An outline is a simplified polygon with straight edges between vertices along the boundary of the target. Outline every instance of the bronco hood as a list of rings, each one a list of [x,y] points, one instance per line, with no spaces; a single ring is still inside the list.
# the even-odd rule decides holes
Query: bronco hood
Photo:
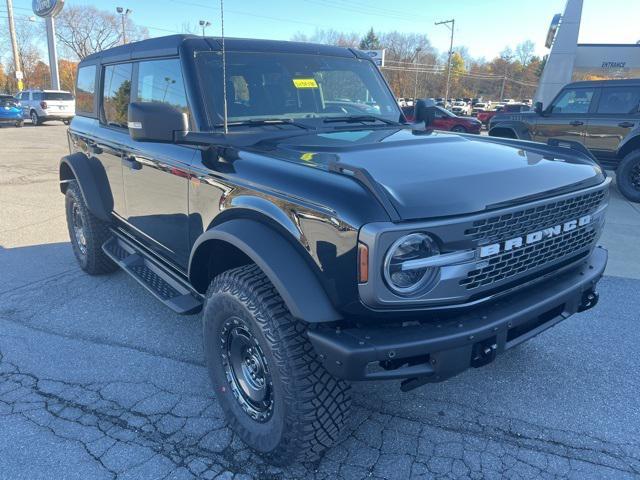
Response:
[[[559,148],[531,142],[517,142],[486,137],[397,129],[377,129],[337,131],[296,136],[261,143],[252,148],[265,155],[306,164],[314,168],[328,169],[331,164],[344,165],[365,169],[374,180],[382,186],[401,219],[416,219],[473,213],[569,192],[598,184],[604,180],[603,170],[583,154],[567,148]]]

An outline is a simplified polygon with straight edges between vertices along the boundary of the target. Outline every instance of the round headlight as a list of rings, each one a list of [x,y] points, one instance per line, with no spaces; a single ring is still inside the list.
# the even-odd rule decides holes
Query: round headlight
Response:
[[[401,238],[394,243],[386,254],[384,265],[384,276],[387,284],[392,291],[401,295],[410,295],[432,284],[437,279],[439,268],[435,267],[421,267],[413,260],[420,260],[440,253],[436,243],[429,235],[422,233],[412,233]]]

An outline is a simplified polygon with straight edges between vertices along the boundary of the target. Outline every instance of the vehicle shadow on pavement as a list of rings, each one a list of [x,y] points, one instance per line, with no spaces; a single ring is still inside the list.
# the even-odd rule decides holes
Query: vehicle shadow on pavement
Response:
[[[220,474],[245,474],[235,478],[479,478],[560,476],[631,478],[640,474],[640,449],[636,394],[640,386],[636,359],[640,353],[637,319],[639,281],[610,277],[602,281],[600,306],[569,320],[503,356],[486,368],[470,371],[442,384],[430,385],[402,395],[397,382],[354,385],[354,412],[340,442],[317,464],[274,468],[246,448],[225,425],[221,410],[212,393],[203,363],[200,315],[181,317],[170,312],[123,272],[93,278],[77,267],[68,242],[0,249],[0,432],[0,472],[8,478],[212,478]]]

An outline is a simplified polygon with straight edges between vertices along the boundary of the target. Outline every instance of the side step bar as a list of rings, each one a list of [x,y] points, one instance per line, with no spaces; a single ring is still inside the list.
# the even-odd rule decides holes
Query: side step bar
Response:
[[[114,236],[107,240],[102,247],[105,254],[142,285],[158,299],[175,312],[179,314],[192,314],[200,311],[203,304],[201,295],[190,287],[185,281],[175,276],[131,243],[114,232]]]

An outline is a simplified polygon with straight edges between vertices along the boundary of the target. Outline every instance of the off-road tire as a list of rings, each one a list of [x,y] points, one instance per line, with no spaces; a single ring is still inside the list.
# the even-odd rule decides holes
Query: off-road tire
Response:
[[[99,219],[90,212],[87,207],[77,182],[74,180],[68,183],[65,198],[65,209],[69,234],[73,251],[80,266],[84,271],[92,275],[99,275],[115,271],[118,267],[103,251],[101,247],[110,238],[109,224]],[[77,213],[82,220],[84,235],[86,243],[83,250],[76,237],[73,225],[74,205],[77,205]]]
[[[293,318],[277,291],[261,270],[256,265],[246,265],[223,273],[214,278],[207,291],[203,312],[204,347],[208,370],[218,399],[231,427],[247,445],[258,452],[274,465],[285,465],[295,461],[314,461],[335,442],[347,418],[351,401],[349,384],[330,375],[320,363],[306,334],[307,326],[302,322]],[[264,355],[273,387],[273,407],[268,420],[260,422],[251,418],[234,395],[223,364],[224,340],[224,328],[231,318],[247,326]]]
[[[618,188],[624,197],[633,202],[640,202],[640,150],[635,150],[626,155],[619,165],[616,171],[616,180]]]

